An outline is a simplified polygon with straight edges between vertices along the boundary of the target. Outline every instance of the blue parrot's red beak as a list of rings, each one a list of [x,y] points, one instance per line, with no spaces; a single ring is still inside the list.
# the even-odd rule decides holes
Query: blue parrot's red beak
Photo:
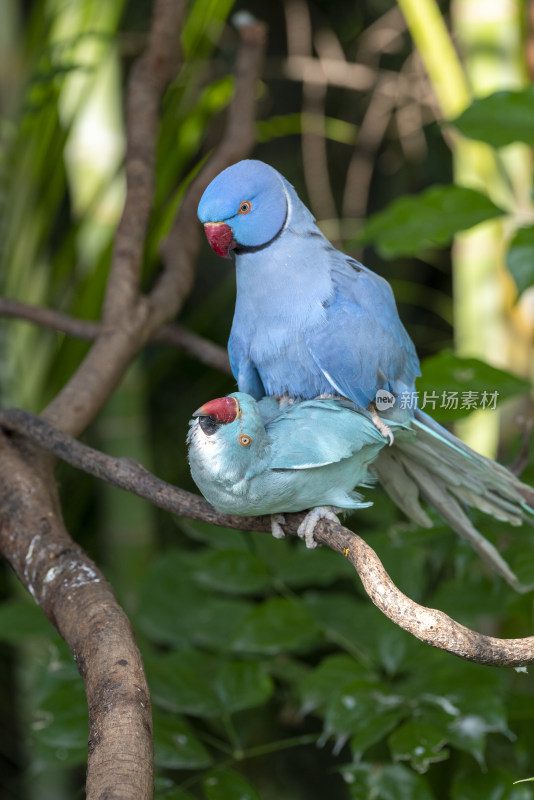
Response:
[[[208,222],[204,224],[204,228],[209,244],[216,254],[225,258],[229,256],[229,251],[237,246],[233,236],[233,232],[230,226],[221,222]]]
[[[226,424],[234,421],[241,411],[239,404],[236,398],[232,397],[223,397],[209,401],[194,412],[192,417],[211,417],[222,424]]]

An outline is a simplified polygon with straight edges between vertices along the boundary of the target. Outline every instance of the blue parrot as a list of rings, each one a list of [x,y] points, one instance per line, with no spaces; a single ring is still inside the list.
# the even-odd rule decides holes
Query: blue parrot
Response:
[[[313,217],[286,179],[270,166],[258,160],[244,160],[224,170],[209,184],[200,201],[198,213],[211,246],[220,256],[227,256],[232,248],[236,252],[237,292],[235,313],[228,347],[231,365],[239,390],[259,399],[265,395],[305,399],[322,395],[348,397],[361,409],[369,409],[377,426],[391,441],[390,430],[376,414],[373,404],[378,390],[383,389],[393,395],[413,392],[415,379],[420,373],[415,348],[399,318],[392,290],[387,282],[357,261],[334,248],[317,228]]]
[[[237,283],[236,308],[228,347],[232,370],[240,390],[259,400],[265,395],[306,401],[316,397],[348,398],[362,417],[366,415],[393,447],[380,450],[372,468],[385,489],[410,518],[427,528],[433,524],[418,500],[423,497],[516,589],[519,582],[495,549],[473,526],[462,505],[473,505],[498,519],[517,525],[534,510],[534,492],[499,465],[475,453],[411,403],[395,403],[399,396],[413,397],[420,366],[413,344],[399,318],[393,294],[387,282],[357,261],[334,248],[315,225],[314,218],[282,175],[259,160],[244,160],[223,171],[210,183],[199,202],[198,215],[212,249],[224,258],[235,252]],[[387,391],[393,407],[378,416],[376,398]],[[405,426],[412,433],[394,441]]]
[[[334,512],[340,509],[361,509],[371,505],[352,489],[357,486],[372,486],[377,477],[397,505],[414,521],[428,528],[433,522],[419,502],[422,497],[462,536],[466,538],[483,559],[519,592],[533,588],[523,586],[493,545],[476,530],[462,505],[473,506],[499,520],[518,526],[533,513],[534,491],[499,464],[473,451],[430,419],[424,421],[408,416],[401,422],[390,420],[395,437],[393,446],[386,447],[386,440],[368,416],[359,412],[356,405],[347,400],[319,398],[280,405],[272,396],[257,402],[246,393],[236,392],[226,397],[209,401],[194,413],[188,436],[190,466],[193,479],[204,496],[218,511],[240,515],[271,514],[273,535],[283,537],[283,514],[312,508],[298,530],[308,547],[314,547],[313,528],[320,517],[337,519]]]

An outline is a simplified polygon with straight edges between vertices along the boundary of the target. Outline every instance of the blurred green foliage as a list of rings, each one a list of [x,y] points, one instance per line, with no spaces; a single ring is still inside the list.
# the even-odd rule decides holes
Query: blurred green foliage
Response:
[[[61,465],[58,471],[68,528],[108,574],[132,619],[144,658],[154,706],[156,800],[287,800],[488,800],[530,800],[532,788],[512,783],[532,774],[534,686],[528,672],[476,666],[424,645],[394,625],[372,606],[348,562],[326,548],[308,551],[299,543],[177,519]],[[1,49],[13,58],[11,91],[2,83],[0,292],[97,320],[104,291],[123,181],[120,154],[98,180],[91,200],[81,207],[76,199],[88,172],[76,172],[66,157],[77,120],[102,85],[99,64],[109,58],[125,75],[149,25],[149,2],[78,0],[68,34],[57,27],[67,6],[50,0],[11,5],[12,37]],[[358,242],[369,244],[364,261],[393,282],[402,315],[424,361],[419,392],[498,392],[505,414],[528,408],[528,379],[452,353],[449,243],[458,232],[503,213],[484,193],[453,185],[450,154],[436,121],[420,121],[419,146],[410,149],[392,124],[369,158],[372,176],[366,208],[379,212],[365,224],[348,220],[345,248],[357,256],[355,230],[362,227]],[[5,800],[67,800],[81,792],[87,749],[87,711],[82,685],[70,653],[38,609],[4,570],[0,577],[0,719],[0,793]],[[145,256],[144,282],[148,285],[159,266],[158,249],[192,176],[219,138],[224,113],[232,94],[236,36],[227,16],[246,3],[194,0],[183,31],[184,62],[163,103],[158,149],[156,194]],[[489,574],[469,547],[438,521],[430,532],[408,524],[378,487],[365,490],[375,506],[345,520],[375,548],[394,581],[409,596],[485,633],[506,638],[531,635],[532,603]],[[150,345],[137,361],[120,391],[85,437],[104,451],[137,458],[166,480],[192,490],[184,440],[191,411],[208,399],[234,390],[234,381],[160,345]],[[270,38],[265,78],[258,90],[258,146],[253,154],[281,170],[307,200],[299,136],[322,130],[334,195],[339,202],[370,97],[345,85],[329,87],[322,129],[302,105],[301,83],[287,79],[286,26],[283,3],[245,5],[270,23]],[[21,323],[0,321],[0,400],[39,411],[75,369],[89,345]],[[214,257],[205,244],[198,265],[198,279],[181,320],[202,335],[224,344],[231,324],[235,285],[231,265]],[[325,1],[306,4],[318,46],[331,34],[350,60],[357,60],[392,7],[390,3],[332,4]],[[525,124],[534,111],[531,91],[478,100],[454,123],[459,131],[498,146],[527,136]],[[499,522],[472,515],[525,583],[534,581],[534,530],[507,530]],[[520,294],[534,284],[531,229],[525,226],[512,237],[507,262]],[[401,24],[395,50],[368,52],[369,62],[399,75],[414,53]],[[512,461],[520,446],[516,423],[513,434],[502,437],[502,459]],[[69,78],[86,81],[68,115],[63,105]],[[470,409],[439,409],[428,411],[444,421],[464,415]],[[124,79],[116,83],[112,106],[123,105]],[[523,475],[527,482],[534,480],[532,463]],[[122,142],[119,122],[112,131]]]
[[[455,234],[504,213],[484,194],[462,186],[450,185],[448,186],[434,186],[416,196],[402,197],[390,204],[385,210],[374,215],[365,223],[363,230],[357,240],[363,243],[373,242],[384,257],[389,258],[401,255],[415,255],[433,246],[440,247],[450,244]]]

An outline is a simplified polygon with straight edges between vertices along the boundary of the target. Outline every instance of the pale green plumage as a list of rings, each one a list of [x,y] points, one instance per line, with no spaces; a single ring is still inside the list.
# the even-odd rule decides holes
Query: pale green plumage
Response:
[[[429,503],[456,532],[468,541],[487,563],[519,592],[533,588],[522,585],[494,546],[475,529],[467,513],[467,506],[472,506],[508,524],[519,525],[526,520],[531,521],[534,507],[534,491],[501,465],[476,453],[422,412],[400,423],[387,417],[396,439],[390,448],[366,414],[359,413],[349,400],[319,398],[280,406],[275,398],[267,397],[258,403],[245,393],[235,393],[242,412],[234,422],[221,425],[209,436],[202,431],[198,420],[192,423],[188,439],[192,476],[205,497],[220,511],[242,515],[277,514],[328,505],[349,509],[370,506],[352,489],[372,483],[375,475],[396,504],[414,521],[425,527],[432,527],[432,520],[421,504],[421,499]],[[252,437],[249,447],[239,445],[240,433]]]
[[[328,505],[352,509],[368,506],[354,490],[355,486],[368,485],[372,479],[367,468],[387,442],[367,417],[349,409],[341,402],[330,399],[319,399],[285,405],[273,416],[274,407],[269,398],[259,403],[245,393],[230,394],[240,402],[241,414],[233,422],[222,424],[210,436],[204,432],[198,420],[192,422],[188,438],[191,472],[196,484],[207,499],[220,511],[243,515],[271,514],[304,510],[316,506]],[[239,436],[244,434],[252,440],[246,448],[239,443]],[[261,415],[262,405],[267,419],[265,424]]]

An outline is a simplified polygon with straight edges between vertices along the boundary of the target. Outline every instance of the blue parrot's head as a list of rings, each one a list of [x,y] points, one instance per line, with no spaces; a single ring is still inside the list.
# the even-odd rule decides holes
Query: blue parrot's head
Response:
[[[248,394],[237,392],[228,396],[209,401],[194,412],[188,439],[190,447],[190,461],[210,462],[210,470],[217,470],[219,464],[226,472],[238,468],[244,473],[248,470],[248,465],[255,460],[259,459],[268,444],[268,439],[260,411],[255,400]]]
[[[198,209],[198,217],[204,225],[207,238],[213,250],[219,255],[227,257],[231,249],[245,247],[260,247],[270,242],[282,229],[286,220],[288,209],[287,189],[283,178],[274,168],[258,160],[243,160],[221,172],[207,187],[200,201]]]

